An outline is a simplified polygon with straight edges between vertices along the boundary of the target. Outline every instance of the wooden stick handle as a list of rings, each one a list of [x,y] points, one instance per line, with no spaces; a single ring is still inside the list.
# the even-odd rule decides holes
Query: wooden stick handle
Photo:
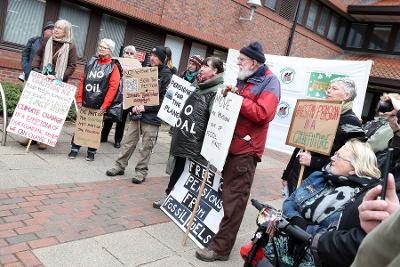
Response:
[[[201,199],[202,194],[204,190],[209,173],[210,164],[208,161],[207,164],[206,172],[201,184],[198,195],[196,199],[195,205],[193,211],[187,226],[186,232],[183,239],[182,244],[184,246],[186,245],[186,241],[187,241],[191,226],[192,226],[197,210]]]
[[[26,148],[26,153],[28,153],[30,147],[32,142],[32,138],[31,140],[30,138]]]
[[[305,165],[301,165],[300,173],[299,174],[298,181],[296,189],[299,188],[300,184],[301,185],[303,177],[305,167],[303,166]],[[307,150],[304,151],[307,152]]]

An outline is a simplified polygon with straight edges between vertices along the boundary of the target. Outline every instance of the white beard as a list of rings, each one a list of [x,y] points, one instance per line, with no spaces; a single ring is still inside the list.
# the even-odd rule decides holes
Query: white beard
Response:
[[[238,79],[243,81],[244,80],[245,80],[253,74],[254,74],[254,73],[256,70],[243,69],[244,70],[239,70],[238,77]]]

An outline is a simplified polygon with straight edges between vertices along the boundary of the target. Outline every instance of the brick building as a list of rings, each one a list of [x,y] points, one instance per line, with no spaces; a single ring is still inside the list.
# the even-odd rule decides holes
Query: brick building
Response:
[[[251,21],[238,19],[248,15],[249,7],[246,0],[150,0],[144,1],[134,0],[2,0],[0,3],[0,81],[18,82],[17,77],[21,74],[20,59],[21,49],[30,37],[40,34],[42,26],[49,20],[66,19],[72,22],[75,42],[77,46],[80,63],[72,82],[76,83],[81,74],[85,61],[95,53],[97,43],[100,38],[108,37],[115,40],[118,48],[132,43],[140,51],[147,52],[156,45],[164,44],[172,48],[174,64],[180,72],[184,70],[189,56],[193,54],[199,54],[204,56],[213,55],[226,58],[228,48],[239,48],[255,39],[262,43],[267,54],[287,55],[290,42],[290,56],[322,58],[327,59],[373,59],[375,63],[370,77],[363,116],[368,117],[372,115],[371,107],[375,105],[381,93],[387,91],[400,92],[400,1],[386,0],[375,1],[367,0],[272,0],[260,0],[262,6],[257,8]],[[297,23],[291,35],[297,9]]]

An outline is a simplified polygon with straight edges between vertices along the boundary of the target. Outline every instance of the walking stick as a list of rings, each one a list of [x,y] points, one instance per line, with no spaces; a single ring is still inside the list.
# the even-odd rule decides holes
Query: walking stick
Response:
[[[185,246],[187,241],[191,226],[192,226],[197,210],[201,199],[202,194],[204,190],[209,173],[210,164],[211,163],[207,162],[206,172],[201,184],[198,195],[196,199],[195,205],[193,209],[192,214],[188,223],[185,235],[182,242],[182,245]]]

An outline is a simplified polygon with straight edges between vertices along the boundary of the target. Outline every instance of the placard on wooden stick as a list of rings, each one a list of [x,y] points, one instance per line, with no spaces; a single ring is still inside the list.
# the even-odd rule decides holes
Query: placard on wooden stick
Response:
[[[81,146],[94,148],[99,149],[100,145],[101,134],[103,121],[103,115],[99,110],[86,108],[82,108],[78,111],[74,139],[74,143]]]
[[[145,105],[150,106],[155,106],[159,105],[158,73],[157,67],[147,67],[143,68],[139,68],[124,71],[123,82],[124,80],[123,97],[123,108],[126,109],[133,106]]]
[[[298,99],[295,108],[286,140],[286,144],[292,146],[326,155],[330,155],[337,129],[341,113],[341,102],[337,101],[318,100],[302,99]]]

